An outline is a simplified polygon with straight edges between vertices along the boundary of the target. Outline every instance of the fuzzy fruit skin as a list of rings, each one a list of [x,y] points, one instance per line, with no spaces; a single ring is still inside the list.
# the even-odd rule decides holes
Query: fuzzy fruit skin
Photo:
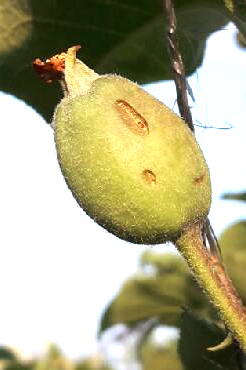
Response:
[[[54,117],[55,139],[59,163],[67,183],[77,201],[89,216],[106,229],[120,238],[134,243],[147,244],[155,244],[175,239],[185,227],[206,217],[209,211],[211,200],[211,190],[209,172],[202,153],[193,135],[181,118],[134,83],[124,78],[113,75],[105,75],[94,80],[86,94],[64,98],[58,106]],[[122,100],[128,103],[146,120],[150,132],[146,135],[142,135],[136,130],[134,125],[116,105],[116,100]],[[149,182],[145,175],[147,169],[156,176],[156,182]]]

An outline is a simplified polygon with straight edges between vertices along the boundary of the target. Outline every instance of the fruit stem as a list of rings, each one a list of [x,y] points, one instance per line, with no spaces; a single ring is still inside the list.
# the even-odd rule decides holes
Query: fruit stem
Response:
[[[99,77],[99,75],[91,69],[78,59],[76,58],[76,54],[80,47],[81,46],[74,46],[69,48],[66,54],[65,61],[65,78],[66,94],[70,97],[74,97],[81,94],[86,94],[91,87],[91,83]]]
[[[246,311],[231,281],[218,257],[211,255],[204,245],[201,234],[201,224],[199,223],[187,228],[179,238],[174,242],[177,248],[186,260],[195,277],[202,288],[209,297],[211,301],[217,308],[222,318],[233,335],[238,341],[243,350],[246,352]]]

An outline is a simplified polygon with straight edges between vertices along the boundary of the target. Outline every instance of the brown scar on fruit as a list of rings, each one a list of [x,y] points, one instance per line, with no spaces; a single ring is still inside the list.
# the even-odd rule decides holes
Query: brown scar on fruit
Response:
[[[146,137],[149,133],[149,127],[147,122],[143,116],[139,113],[127,102],[123,100],[116,100],[115,104],[118,110],[128,122],[138,133]]]
[[[205,172],[203,173],[199,176],[195,178],[194,179],[193,183],[195,184],[199,184],[203,182],[205,176]]]
[[[143,174],[147,183],[152,186],[155,186],[156,184],[156,175],[151,170],[145,169],[143,172]]]

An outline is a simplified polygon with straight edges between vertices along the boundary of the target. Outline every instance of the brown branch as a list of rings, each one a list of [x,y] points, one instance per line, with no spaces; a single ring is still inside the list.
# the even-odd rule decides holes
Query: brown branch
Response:
[[[167,23],[168,27],[167,34],[170,56],[170,60],[173,72],[177,95],[177,101],[180,114],[185,121],[189,128],[194,132],[194,126],[192,116],[188,102],[188,95],[187,82],[185,72],[185,68],[180,51],[179,52],[177,33],[177,22],[174,8],[172,0],[163,0],[163,4],[164,8],[167,18]],[[213,229],[208,219],[204,226],[203,230],[204,236],[204,245],[206,248],[206,241],[207,239],[210,249],[210,253],[216,256],[220,256],[220,249],[218,241],[215,236]]]
[[[185,74],[185,69],[180,52],[179,52],[177,36],[177,26],[176,17],[173,5],[171,0],[163,0],[163,5],[167,16],[168,26],[168,42],[171,62],[177,94],[177,101],[181,117],[183,118],[191,130],[194,132],[194,127],[191,113],[188,102],[187,85]]]

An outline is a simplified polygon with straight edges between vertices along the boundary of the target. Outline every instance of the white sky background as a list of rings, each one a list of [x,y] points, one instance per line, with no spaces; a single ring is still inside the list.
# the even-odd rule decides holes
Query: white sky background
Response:
[[[133,245],[122,241],[111,235],[95,224],[79,207],[66,186],[57,163],[52,130],[34,111],[12,97],[0,94],[1,117],[0,130],[1,183],[0,202],[1,231],[0,236],[0,343],[18,347],[27,355],[40,353],[44,349],[47,342],[56,342],[70,357],[77,357],[96,350],[95,338],[100,315],[125,278],[136,271],[138,255],[147,247]],[[210,218],[217,235],[229,222],[246,216],[246,208],[244,203],[218,200],[221,192],[246,190],[245,159],[246,155],[246,52],[235,46],[234,31],[224,30],[213,35],[209,40],[203,66],[188,80],[196,100],[192,112],[201,123],[218,127],[226,127],[229,122],[234,128],[228,130],[196,128],[196,133],[210,168],[213,187],[213,203]],[[148,86],[148,91],[172,107],[175,99],[175,89],[172,81]],[[157,250],[165,250],[165,246],[157,246]]]

